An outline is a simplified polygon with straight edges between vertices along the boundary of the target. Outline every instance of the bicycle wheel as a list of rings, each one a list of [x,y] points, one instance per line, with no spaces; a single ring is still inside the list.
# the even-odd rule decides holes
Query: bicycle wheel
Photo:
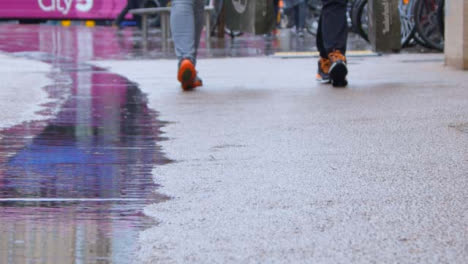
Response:
[[[368,33],[368,23],[367,0],[358,0],[354,2],[354,5],[352,9],[351,19],[353,28],[353,31],[359,35],[368,42],[369,42]]]
[[[444,46],[444,41],[442,32],[439,25],[439,19],[437,15],[438,11],[438,7],[439,3],[435,0],[418,0],[415,4],[414,8],[415,24],[416,30],[418,34],[424,41],[429,47],[436,49],[443,52]]]
[[[416,30],[414,21],[413,16],[413,8],[412,8],[414,0],[400,0],[399,4],[399,8],[401,23],[401,43],[402,47],[408,46],[414,36]],[[354,31],[367,41],[369,41],[368,34],[369,27],[368,14],[368,0],[358,0],[353,7],[352,12],[352,22]]]
[[[437,14],[439,27],[442,37],[444,37],[445,30],[445,0],[439,0],[438,3],[438,7]]]
[[[347,6],[346,17],[349,31],[353,32],[354,29],[352,21],[352,16],[355,0],[348,0],[347,2]]]
[[[400,15],[401,27],[401,44],[402,48],[403,48],[409,45],[409,44],[413,38],[415,33],[415,26],[413,14],[413,10],[412,6],[413,6],[415,1],[413,0],[399,0],[399,7],[398,5]]]

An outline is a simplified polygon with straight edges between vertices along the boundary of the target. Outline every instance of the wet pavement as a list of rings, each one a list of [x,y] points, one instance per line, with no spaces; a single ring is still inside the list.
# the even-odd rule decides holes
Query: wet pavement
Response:
[[[175,60],[103,61],[92,62],[138,83],[141,89],[148,94],[148,105],[159,110],[161,119],[172,121],[162,129],[171,139],[160,143],[168,156],[177,162],[154,168],[155,181],[160,184],[158,191],[174,198],[165,202],[148,206],[144,212],[158,220],[158,226],[143,231],[140,237],[142,246],[139,252],[141,263],[443,263],[467,263],[468,141],[466,126],[468,119],[468,74],[443,66],[443,54],[407,54],[349,59],[349,86],[343,90],[316,83],[314,79],[316,59],[282,59],[269,57],[213,59],[199,60],[197,69],[204,80],[204,86],[191,93],[183,93],[173,76]]]
[[[41,113],[47,120],[28,122],[0,131],[0,219],[2,223],[0,230],[0,263],[62,263],[66,262],[101,263],[127,263],[131,261],[138,232],[156,223],[143,215],[142,210],[148,203],[164,200],[168,198],[156,193],[151,172],[154,166],[171,162],[159,151],[158,142],[161,138],[159,128],[165,124],[158,120],[156,111],[148,108],[145,96],[135,84],[122,77],[84,63],[90,60],[111,59],[150,59],[173,58],[172,46],[163,47],[156,31],[151,32],[152,38],[146,43],[142,43],[141,32],[132,28],[118,30],[108,27],[87,28],[78,26],[67,28],[44,25],[0,25],[0,50],[21,57],[42,61],[53,65],[55,71],[49,76],[55,83],[44,88],[54,103],[45,104]],[[279,37],[245,36],[236,39],[212,40],[209,45],[202,40],[199,57],[239,57],[269,55],[277,51],[313,51],[315,46],[311,37],[299,40],[290,30],[281,32]],[[353,48],[365,46],[364,41],[356,40]]]
[[[46,122],[31,122],[0,131],[0,171],[0,218],[2,223],[0,245],[2,263],[64,263],[69,262],[98,263],[128,263],[132,258],[134,243],[139,231],[155,223],[143,216],[142,210],[145,205],[165,198],[154,193],[155,186],[151,176],[152,166],[169,162],[158,149],[160,123],[155,112],[147,107],[145,97],[136,85],[121,77],[91,67],[81,68],[80,73],[72,72],[72,86],[52,87],[60,91],[49,91],[52,97],[69,92],[55,117]]]
[[[54,68],[50,75],[54,84],[43,87],[53,101],[41,106],[44,120],[28,122],[0,130],[0,263],[128,263],[136,260],[141,263],[170,262],[300,262],[306,259],[324,263],[377,261],[383,263],[437,262],[462,263],[465,238],[460,230],[467,230],[464,218],[466,199],[466,111],[466,77],[440,68],[442,56],[418,57],[411,56],[379,57],[374,60],[356,59],[351,62],[350,88],[339,90],[315,84],[310,69],[316,65],[316,60],[284,60],[264,57],[217,60],[200,60],[199,67],[207,84],[194,93],[182,93],[174,79],[174,61],[156,59],[173,58],[172,51],[161,46],[156,30],[148,43],[142,44],[140,32],[130,29],[41,26],[0,25],[0,50],[18,56],[50,63]],[[314,38],[297,39],[291,31],[284,31],[279,38],[247,36],[236,39],[214,40],[209,44],[201,42],[201,58],[264,56],[280,51],[315,51]],[[351,36],[350,49],[366,49],[367,44]],[[231,78],[234,70],[244,78]],[[88,65],[88,60],[102,67]],[[145,217],[143,211],[156,219]]]
[[[158,120],[156,111],[148,107],[146,98],[137,85],[122,77],[83,63],[95,57],[100,43],[88,42],[91,31],[85,28],[83,33],[78,27],[70,30],[54,27],[31,27],[1,26],[0,49],[16,55],[46,62],[54,65],[54,70],[50,75],[54,83],[44,88],[52,101],[43,106],[41,113],[47,120],[26,122],[0,131],[0,259],[0,263],[127,263],[133,260],[139,232],[155,224],[153,220],[143,215],[143,206],[168,198],[156,193],[151,172],[154,166],[170,163],[160,150],[158,143],[162,138],[160,129],[165,123]],[[126,50],[116,49],[116,53],[123,54]],[[101,48],[104,53],[110,50]]]

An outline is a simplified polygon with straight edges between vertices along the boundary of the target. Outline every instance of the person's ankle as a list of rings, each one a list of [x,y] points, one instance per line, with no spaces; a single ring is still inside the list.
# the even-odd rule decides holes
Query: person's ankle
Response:
[[[195,65],[194,60],[190,57],[182,57],[180,60],[179,58],[178,67],[180,67],[181,63],[186,60],[188,60],[194,65]]]

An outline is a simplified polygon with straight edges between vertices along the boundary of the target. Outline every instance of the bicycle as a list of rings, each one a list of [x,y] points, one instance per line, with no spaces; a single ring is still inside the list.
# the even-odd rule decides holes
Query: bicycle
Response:
[[[399,0],[398,8],[400,13],[401,29],[401,43],[402,47],[409,46],[414,37],[415,33],[415,25],[413,17],[413,8],[415,1],[413,0]],[[368,34],[368,27],[369,23],[368,18],[368,0],[357,0],[354,5],[352,17],[354,28],[354,32],[358,33],[361,37],[367,41],[369,41]]]
[[[420,36],[427,46],[438,50],[443,52],[444,46],[443,13],[445,1],[431,0],[416,0],[414,8],[414,15],[415,27],[418,34]]]
[[[416,43],[420,44],[420,45],[439,50],[443,50],[443,10],[444,0],[399,0],[399,4],[398,8],[400,13],[401,29],[401,43],[402,47],[406,47]],[[358,33],[361,37],[368,41],[368,14],[367,12],[368,0],[357,0],[353,8],[352,18],[354,27],[354,31]]]

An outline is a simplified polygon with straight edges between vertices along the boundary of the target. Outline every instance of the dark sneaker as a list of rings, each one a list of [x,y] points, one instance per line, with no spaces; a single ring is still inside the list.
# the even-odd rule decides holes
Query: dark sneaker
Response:
[[[178,80],[181,84],[182,88],[185,90],[191,90],[197,87],[202,85],[202,83],[201,79],[197,77],[197,73],[194,65],[191,60],[187,59],[183,59],[180,63],[178,73]]]
[[[347,63],[346,58],[340,51],[336,50],[336,51],[331,52],[328,56],[331,63],[329,74],[331,82],[334,87],[342,87],[347,86],[348,82],[346,77],[348,73],[348,71],[346,61]]]
[[[316,76],[316,80],[321,83],[330,83],[329,68],[330,70],[331,63],[329,59],[321,58],[320,58],[318,62],[318,71]]]

